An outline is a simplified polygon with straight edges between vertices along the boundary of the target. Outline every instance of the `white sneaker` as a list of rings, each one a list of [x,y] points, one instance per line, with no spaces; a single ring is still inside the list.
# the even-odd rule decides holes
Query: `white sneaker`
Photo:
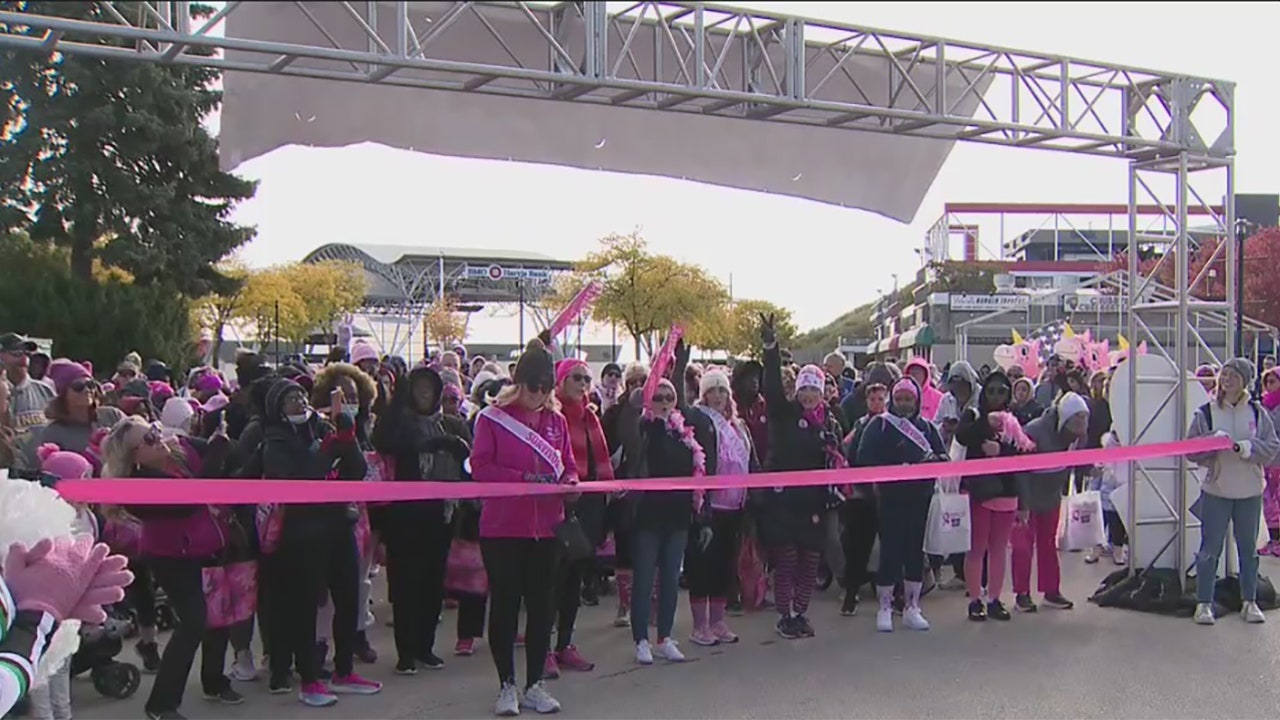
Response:
[[[909,607],[904,611],[903,620],[905,626],[909,629],[920,631],[926,631],[930,629],[930,625],[918,607]]]
[[[520,715],[520,700],[518,692],[514,683],[504,683],[501,688],[499,695],[495,703],[494,710],[495,715],[499,717],[514,717]]]
[[[230,675],[232,680],[239,682],[250,682],[258,680],[258,674],[255,666],[252,651],[237,651],[235,661],[231,669]]]
[[[1128,549],[1126,545],[1121,547],[1114,547],[1112,553],[1113,563],[1117,566],[1124,566],[1128,564]]]
[[[547,692],[544,681],[540,681],[525,691],[520,701],[520,707],[534,710],[537,714],[551,714],[559,712],[561,708],[560,703]]]
[[[1256,602],[1250,601],[1243,604],[1241,615],[1244,621],[1251,624],[1261,624],[1266,622],[1266,618]]]
[[[891,632],[894,630],[893,623],[893,613],[891,609],[887,610],[882,609],[877,611],[877,630],[880,632]]]
[[[961,591],[966,589],[967,585],[966,581],[958,577],[954,576],[944,582],[937,585],[938,589],[945,591]]]
[[[1099,546],[1093,546],[1088,549],[1084,558],[1084,562],[1087,564],[1096,564],[1099,560],[1101,553]]]
[[[656,646],[657,656],[671,662],[684,662],[686,658],[679,649],[676,641],[668,637]]]
[[[1194,617],[1194,623],[1201,625],[1214,625],[1216,621],[1214,614],[1212,604],[1201,603],[1197,605]]]
[[[639,665],[652,665],[654,660],[651,646],[647,640],[642,640],[636,644],[636,660]]]

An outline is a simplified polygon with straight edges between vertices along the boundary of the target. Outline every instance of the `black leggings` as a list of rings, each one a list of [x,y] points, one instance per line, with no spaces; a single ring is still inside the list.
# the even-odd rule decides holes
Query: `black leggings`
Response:
[[[742,521],[742,511],[725,511],[713,510],[709,521],[712,531],[712,539],[705,550],[698,547],[697,538],[697,528],[691,531],[684,562],[690,597],[726,599],[733,588],[733,578],[736,574],[736,564],[738,544]]]
[[[552,592],[559,560],[559,549],[555,539],[495,538],[482,538],[481,548],[490,588],[489,643],[500,683],[515,683],[515,645],[522,601],[526,611],[526,689],[542,680],[546,656],[549,650],[552,619]]]
[[[931,496],[922,492],[889,492],[883,489],[879,495],[878,514],[879,518],[880,558],[876,582],[877,586],[895,586],[899,581],[922,582],[924,561],[923,544]]]
[[[457,624],[457,633],[458,639],[476,639],[484,636],[485,620],[487,608],[487,596],[457,593],[455,597],[458,603]]]
[[[134,580],[126,589],[126,596],[128,603],[136,613],[140,627],[155,628],[157,623],[155,582],[151,569],[151,561],[140,559],[131,559],[129,563],[129,570],[134,574]]]
[[[165,593],[176,620],[176,625],[164,648],[159,669],[144,708],[149,714],[156,715],[179,711],[197,650],[201,650],[201,685],[206,694],[214,695],[230,688],[230,682],[222,672],[228,640],[227,628],[209,629],[206,624],[206,601],[203,589],[203,570],[200,562],[186,559],[152,559],[150,566]]]
[[[389,587],[394,623],[394,638],[399,662],[406,665],[426,658],[428,653],[433,653],[437,628],[444,601],[444,584],[452,535],[450,526],[438,520],[426,520],[422,526],[410,527],[397,525],[384,533]]]
[[[553,605],[557,614],[556,627],[557,633],[556,651],[563,651],[572,644],[572,634],[581,603],[581,594],[583,583],[595,563],[595,557],[571,563],[562,561],[558,564],[558,574],[553,590]]]
[[[335,528],[305,543],[283,543],[266,564],[271,575],[272,596],[269,608],[271,634],[270,671],[275,680],[287,679],[292,665],[304,685],[319,679],[319,659],[316,652],[316,630],[318,609],[327,596],[332,600],[334,610],[333,629],[335,675],[344,676],[352,673],[356,634],[359,572],[356,542],[352,528]]]
[[[610,499],[605,516],[606,529],[613,532],[615,545],[615,570],[631,570],[633,566],[631,555],[631,513],[632,507],[628,499]]]
[[[842,504],[839,511],[843,529],[841,537],[845,561],[845,570],[843,585],[846,592],[856,596],[862,586],[874,580],[873,574],[868,571],[868,567],[878,530],[877,504],[874,498],[851,498]]]

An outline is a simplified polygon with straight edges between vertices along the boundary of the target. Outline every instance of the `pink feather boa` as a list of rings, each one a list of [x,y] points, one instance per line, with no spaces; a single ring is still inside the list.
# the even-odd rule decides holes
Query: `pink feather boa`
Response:
[[[1012,445],[1022,452],[1034,452],[1037,448],[1036,443],[1025,434],[1021,425],[1013,414],[1006,412],[995,412],[988,415],[998,419],[1000,423],[998,432],[1002,442]]]

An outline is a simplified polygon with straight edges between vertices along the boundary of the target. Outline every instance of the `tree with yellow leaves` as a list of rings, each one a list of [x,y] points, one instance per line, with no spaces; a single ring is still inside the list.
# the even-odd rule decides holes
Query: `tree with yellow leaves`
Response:
[[[296,263],[257,270],[247,274],[242,291],[231,307],[232,316],[252,322],[255,326],[258,342],[263,345],[277,339],[302,345],[313,334],[330,330],[339,317],[359,309],[364,299],[366,284],[362,270],[358,265],[341,262]],[[225,307],[230,303],[224,298],[219,302]]]
[[[464,341],[466,337],[469,317],[466,313],[459,310],[456,300],[452,295],[447,294],[438,298],[429,306],[423,320],[423,328],[426,338],[426,342],[447,349],[453,345]]]
[[[679,323],[685,327],[692,343],[699,343],[699,330],[711,327],[711,320],[721,311],[728,299],[728,293],[722,284],[698,266],[680,262],[668,256],[649,254],[646,241],[636,232],[626,235],[610,235],[600,240],[601,248],[579,264],[577,275],[580,282],[594,276],[602,281],[603,291],[591,312],[592,319],[601,322],[614,322],[623,327],[633,338],[637,355],[652,354],[672,324]]]
[[[738,300],[728,304],[724,309],[719,324],[721,343],[716,349],[722,349],[735,356],[763,357],[763,349],[760,339],[760,316],[775,316],[775,329],[781,347],[788,347],[797,335],[798,330],[793,321],[791,311],[764,300]]]
[[[192,305],[192,315],[194,323],[199,327],[209,329],[214,337],[212,354],[214,358],[219,357],[226,327],[242,317],[241,309],[249,271],[242,261],[236,259],[232,259],[219,264],[219,271],[222,276],[235,281],[236,287],[234,291],[223,294],[214,293],[195,300]]]

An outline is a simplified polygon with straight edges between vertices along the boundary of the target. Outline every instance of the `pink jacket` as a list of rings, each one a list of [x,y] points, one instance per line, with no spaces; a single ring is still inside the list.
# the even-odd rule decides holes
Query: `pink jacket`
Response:
[[[922,389],[920,417],[932,422],[935,418],[944,394],[934,387],[932,372],[929,363],[922,358],[916,357],[910,360],[903,369],[904,375],[913,367],[919,367],[924,370],[929,380]]]
[[[476,418],[470,462],[473,481],[480,482],[523,483],[529,481],[525,476],[551,473],[551,467],[534,449],[497,422],[482,414]],[[563,496],[526,496],[483,500],[479,529],[481,538],[527,538],[540,539],[554,537],[554,530],[564,519]],[[568,482],[578,478],[566,420],[560,413],[549,411],[527,411],[514,405],[502,409],[517,420],[535,429],[551,446],[559,451],[565,469],[559,482]]]

